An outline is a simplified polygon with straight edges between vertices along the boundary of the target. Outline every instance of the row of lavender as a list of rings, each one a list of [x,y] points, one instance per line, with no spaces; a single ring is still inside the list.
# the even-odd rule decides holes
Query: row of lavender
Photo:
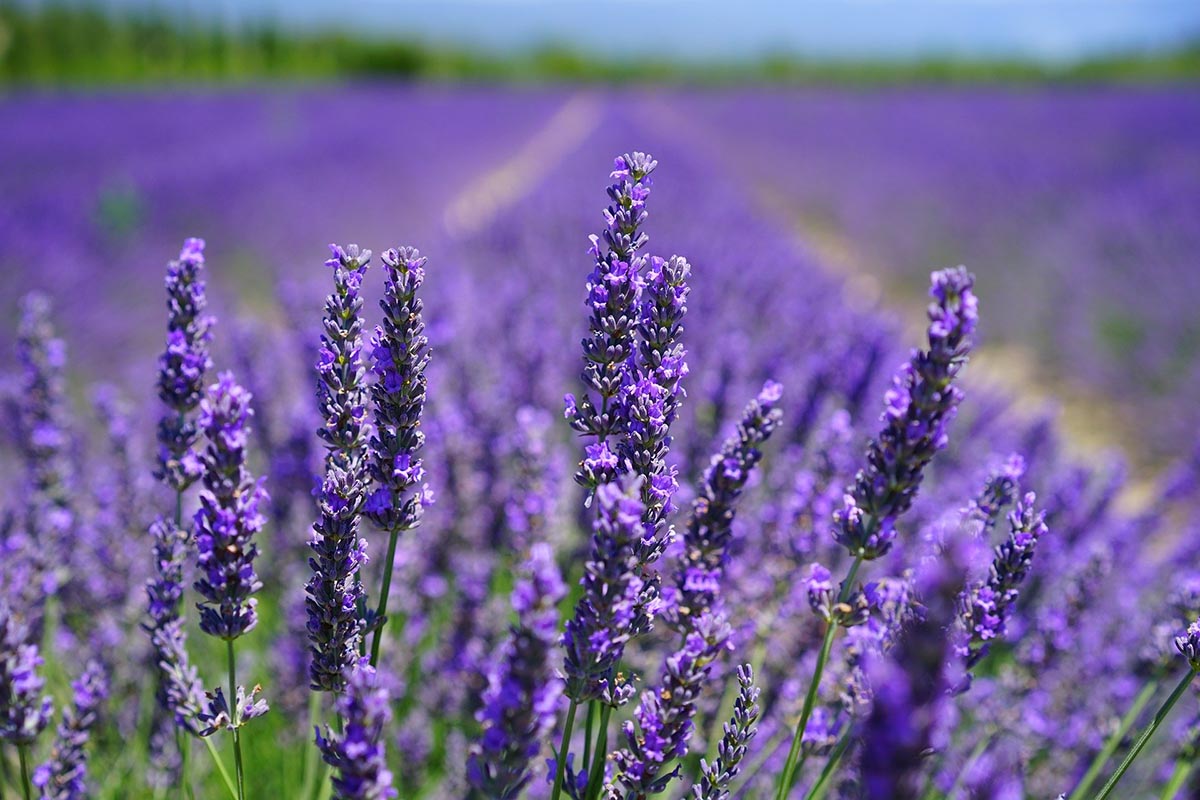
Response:
[[[14,397],[26,476],[5,526],[4,742],[2,783],[36,786],[46,797],[173,794],[183,785],[206,795],[381,796],[505,796],[644,797],[652,794],[905,797],[1085,795],[1112,771],[1166,681],[1195,674],[1196,641],[1185,629],[1198,610],[1192,575],[1162,572],[1195,554],[1191,527],[1191,476],[1183,472],[1152,513],[1129,518],[1112,507],[1123,476],[1074,466],[1058,455],[1048,423],[1017,419],[996,396],[963,403],[959,377],[976,325],[972,279],[962,270],[936,274],[928,343],[901,367],[886,324],[855,310],[752,211],[728,176],[688,169],[654,192],[689,209],[688,219],[664,219],[660,231],[697,258],[649,256],[644,226],[653,160],[639,155],[618,159],[603,236],[592,240],[582,389],[568,398],[565,424],[546,409],[578,370],[578,350],[556,332],[579,294],[579,277],[559,268],[499,269],[502,263],[548,264],[572,225],[546,225],[546,208],[576,208],[587,174],[561,174],[508,216],[451,253],[460,269],[440,273],[409,249],[385,252],[381,326],[365,334],[369,253],[337,247],[319,348],[309,319],[233,338],[232,362],[250,392],[212,369],[199,242],[190,242],[169,272],[169,338],[160,367],[159,485],[148,484],[136,443],[146,435],[104,394],[104,442],[88,446],[86,424],[67,415],[63,354],[41,301],[29,300],[21,336],[22,385]],[[1169,734],[1122,779],[1174,796],[1191,777],[1195,706],[1190,696]],[[60,696],[82,652],[93,657],[50,747],[43,680]],[[316,739],[334,778],[330,785],[305,732],[309,720],[330,722]],[[317,361],[318,403],[299,403],[291,386],[308,382]],[[83,742],[105,754],[84,785]],[[263,682],[266,701],[236,681],[238,674]],[[193,599],[204,636],[185,635]],[[744,268],[772,278],[747,287]]]
[[[769,187],[773,200],[808,229],[844,237],[856,258],[898,291],[913,285],[930,263],[969,261],[991,303],[1007,312],[992,319],[988,337],[1037,351],[1046,378],[1062,383],[1076,381],[1114,401],[1133,425],[1148,413],[1164,421],[1129,438],[1159,458],[1180,455],[1179,443],[1193,441],[1197,418],[1184,408],[1197,386],[1197,327],[1188,301],[1198,288],[1195,254],[1200,246],[1200,97],[1192,86],[1131,89],[1095,87],[1039,91],[997,88],[944,91],[908,88],[858,92],[762,90],[756,92],[680,94],[657,99],[687,121],[689,134],[720,150],[738,149],[740,166],[754,181]]]

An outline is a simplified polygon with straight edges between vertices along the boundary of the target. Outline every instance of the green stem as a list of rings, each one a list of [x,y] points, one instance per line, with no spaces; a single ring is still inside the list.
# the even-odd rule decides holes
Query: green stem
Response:
[[[557,761],[555,779],[551,797],[551,800],[558,800],[561,794],[566,765],[566,760],[578,704],[572,699],[569,704],[567,716],[564,725],[562,740],[556,757]]]
[[[201,740],[205,744],[230,795],[233,800],[238,800],[237,791],[233,781],[224,763],[212,742],[211,737],[202,737]]]
[[[851,742],[853,730],[851,726],[843,735],[828,758],[825,766],[817,780],[806,796],[806,800],[818,800],[823,797],[827,788],[829,779],[835,772]]]
[[[1105,784],[1096,800],[1105,800],[1155,733],[1194,678],[1197,673],[1196,667],[1191,667],[1181,680],[1168,698],[1159,709],[1152,720],[1135,742],[1130,751],[1117,769]]]
[[[592,763],[588,776],[588,781],[585,793],[586,800],[591,800],[598,797],[602,787],[604,771],[607,754],[608,730],[612,707],[606,704],[601,709],[600,720],[600,726],[597,736],[597,741]]]
[[[1102,748],[1093,760],[1088,770],[1069,796],[1068,800],[1082,800],[1114,754],[1145,707],[1156,693],[1161,685],[1161,678],[1154,678],[1146,683],[1134,700],[1132,705],[1120,721],[1118,726],[1106,741]]]
[[[382,638],[383,629],[386,622],[385,616],[389,598],[396,549],[399,536],[399,529],[390,530],[388,550],[385,563],[380,597],[376,613],[377,626],[373,634],[369,664],[373,667],[377,666]]]
[[[312,797],[320,760],[317,756],[316,747],[306,746],[303,750],[303,782],[300,797],[307,800]],[[309,720],[309,731],[317,728],[320,723],[320,706],[321,697],[318,691],[310,691],[308,708]]]
[[[1194,762],[1189,759],[1179,759],[1168,782],[1164,787],[1159,796],[1159,800],[1173,800],[1182,788],[1190,774],[1194,766]]]
[[[235,765],[237,792],[238,800],[245,800],[244,773],[240,738],[239,711],[236,705],[236,664],[233,639],[227,639],[227,647],[229,682],[229,705],[235,757]]]
[[[181,756],[181,797],[185,797],[189,800],[194,800],[194,791],[191,784],[190,773],[190,740],[185,737],[181,729],[177,727],[175,731],[176,744]]]
[[[598,703],[594,700],[589,702],[587,715],[585,724],[584,750],[583,754],[582,769],[590,775],[592,739],[595,719],[595,714]]]
[[[30,780],[30,774],[28,764],[28,745],[22,744],[18,744],[18,751],[22,786],[25,800],[33,800],[32,787]]]
[[[794,731],[791,746],[777,789],[776,800],[784,800],[794,784],[803,735],[815,704],[823,671],[829,656],[838,625],[836,618],[827,623],[824,637],[799,720]],[[854,579],[864,559],[860,553],[854,560],[839,592],[838,603],[843,603],[848,599]]]

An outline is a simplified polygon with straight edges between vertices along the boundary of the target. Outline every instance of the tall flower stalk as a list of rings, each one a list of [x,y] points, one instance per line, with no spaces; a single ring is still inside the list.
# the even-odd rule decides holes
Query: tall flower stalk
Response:
[[[730,786],[739,773],[749,745],[757,733],[757,725],[760,709],[757,703],[761,691],[755,686],[753,668],[748,664],[738,667],[736,674],[739,688],[731,719],[724,724],[723,735],[718,746],[717,755],[711,764],[702,758],[700,764],[700,777],[691,793],[692,800],[726,800],[730,795]]]
[[[51,759],[34,771],[33,782],[40,789],[42,800],[83,800],[88,796],[86,780],[87,766],[86,748],[92,731],[98,720],[100,708],[108,695],[108,682],[103,668],[98,661],[89,661],[79,679],[72,683],[73,703],[65,709],[57,730],[55,743]]]
[[[325,263],[334,270],[334,291],[327,298],[317,368],[319,376],[317,396],[325,424],[317,431],[326,445],[325,473],[318,499],[319,516],[308,544],[314,555],[308,560],[313,573],[305,589],[311,659],[309,666],[310,685],[314,690],[337,692],[344,686],[347,672],[357,663],[362,635],[359,608],[365,598],[358,572],[366,560],[365,545],[359,535],[359,518],[368,480],[366,455],[370,429],[366,417],[367,396],[362,351],[362,299],[359,291],[372,253],[352,245],[342,248],[331,244],[332,258]]]
[[[667,658],[660,684],[643,692],[633,720],[627,721],[623,729],[625,745],[613,755],[615,775],[603,790],[604,800],[644,800],[663,791],[680,772],[679,764],[668,771],[667,766],[685,756],[692,731],[697,702],[712,663],[727,646],[731,630],[722,617],[706,614],[695,621],[679,650]]]
[[[149,634],[159,669],[158,700],[161,708],[173,718],[178,730],[199,736],[199,718],[203,708],[203,692],[199,677],[188,656],[182,610],[183,572],[189,551],[190,537],[183,527],[183,494],[202,475],[203,467],[197,448],[196,412],[204,393],[206,374],[212,365],[209,349],[213,319],[206,314],[207,300],[203,273],[205,264],[203,239],[186,239],[178,258],[168,264],[165,284],[167,299],[167,335],[157,374],[157,393],[164,407],[157,429],[157,462],[155,475],[173,494],[171,517],[159,517],[149,528],[154,544],[155,575],[147,582],[148,618],[144,626]],[[187,786],[188,745],[176,734],[184,769],[181,781]]]
[[[234,642],[257,625],[257,601],[253,596],[262,586],[255,572],[254,563],[258,550],[254,540],[265,523],[265,508],[268,498],[261,480],[255,480],[245,466],[252,414],[251,397],[227,372],[221,374],[200,405],[199,425],[208,443],[204,455],[203,490],[194,520],[199,576],[194,586],[203,599],[199,604],[201,630],[226,642],[229,700],[235,707],[227,710],[219,689],[210,703],[211,727],[227,727],[233,735],[237,792],[240,800],[245,796],[240,729],[250,719],[266,711],[265,703],[246,703],[247,693],[237,684]]]
[[[859,470],[834,517],[834,536],[853,559],[837,596],[837,605],[845,604],[854,591],[854,581],[863,562],[879,558],[890,550],[896,535],[896,520],[911,507],[927,465],[947,441],[947,427],[954,417],[963,393],[953,382],[966,361],[977,322],[977,302],[973,292],[973,278],[963,267],[933,273],[930,293],[933,301],[929,306],[928,349],[915,352],[894,378],[882,417],[884,428],[868,448],[865,467]],[[825,632],[801,712],[777,786],[776,800],[785,800],[794,782],[804,733],[813,710],[821,680],[840,621],[836,615],[825,622]]]
[[[5,598],[0,598],[0,740],[16,746],[21,768],[21,782],[26,798],[31,798],[32,784],[28,762],[30,747],[49,723],[53,714],[53,705],[50,697],[42,694],[45,683],[39,671],[43,664],[38,646],[31,642],[27,623],[19,618]]]
[[[620,584],[622,596],[604,599],[599,606],[625,605],[602,646],[589,648],[578,638],[592,623],[596,605],[586,609],[589,577],[585,566],[585,593],[566,632],[568,707],[554,781],[553,798],[560,796],[575,716],[579,703],[592,702],[589,717],[602,704],[595,753],[602,760],[610,712],[628,700],[632,693],[612,683],[626,640],[649,630],[659,599],[659,578],[648,568],[660,555],[671,535],[661,529],[678,482],[666,459],[670,444],[670,426],[676,417],[682,397],[680,381],[687,371],[680,339],[690,267],[683,258],[649,259],[639,253],[649,239],[641,228],[647,217],[646,204],[657,162],[645,153],[636,152],[615,158],[602,237],[592,236],[589,251],[595,265],[588,279],[589,334],[582,340],[584,367],[580,376],[586,390],[578,400],[572,393],[565,396],[565,416],[573,429],[591,438],[574,479],[589,491],[588,505],[602,487],[626,474],[636,475],[640,512],[647,526],[642,534],[627,542],[603,541],[598,526],[589,565],[607,573],[607,580]],[[587,751],[593,750],[589,725]]]
[[[375,487],[364,503],[364,514],[389,535],[377,608],[366,615],[364,632],[372,632],[369,662],[374,667],[378,661],[389,598],[398,536],[418,526],[424,508],[433,501],[432,492],[424,482],[425,474],[420,454],[426,436],[420,427],[426,396],[427,380],[425,372],[430,356],[418,292],[424,280],[426,260],[416,248],[404,247],[386,251],[380,256],[386,271],[385,294],[380,302],[384,319],[372,338],[372,368],[377,378],[371,389],[375,423],[370,445],[369,472]]]
[[[735,514],[736,503],[762,456],[761,449],[781,423],[783,413],[777,406],[782,397],[782,385],[768,380],[756,397],[746,407],[735,431],[724,443],[720,452],[713,457],[707,469],[685,533],[683,557],[676,576],[674,590],[669,596],[670,615],[676,625],[686,630],[691,621],[714,609],[718,601],[720,580],[725,568]]]

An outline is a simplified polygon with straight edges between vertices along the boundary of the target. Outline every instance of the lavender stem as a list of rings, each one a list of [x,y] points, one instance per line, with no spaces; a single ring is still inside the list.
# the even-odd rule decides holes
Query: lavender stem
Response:
[[[239,718],[240,712],[235,706],[233,710],[233,724],[232,729],[234,746],[237,795],[238,800],[244,800],[245,796],[244,783],[244,775],[240,736]],[[236,703],[237,696],[236,664],[233,639],[227,639],[227,649],[230,695],[231,700]]]
[[[596,745],[592,763],[588,775],[588,782],[585,794],[586,800],[591,800],[598,797],[604,782],[604,765],[606,761],[608,738],[608,730],[612,706],[604,704],[601,710],[599,729],[597,733]]]
[[[209,751],[223,781],[233,800],[237,800],[237,792],[232,778],[229,774],[212,741],[212,737],[201,737],[201,741],[204,742]]]
[[[1097,796],[1095,800],[1103,800],[1107,798],[1141,751],[1149,741],[1197,674],[1196,667],[1190,667],[1172,693],[1160,708],[1150,723],[1135,742],[1127,756],[1106,783]]]
[[[385,563],[380,598],[376,614],[379,623],[374,632],[373,636],[369,663],[373,667],[377,666],[382,639],[383,629],[387,622],[386,615],[395,556],[400,529],[392,529],[390,533],[388,549]]]
[[[1161,685],[1161,679],[1156,678],[1147,682],[1129,709],[1119,723],[1118,727],[1110,736],[1079,783],[1069,796],[1068,800],[1082,800],[1113,755],[1145,707],[1156,693]]]
[[[25,800],[32,800],[32,789],[28,764],[28,745],[24,744],[18,744],[18,751],[22,784]]]
[[[313,794],[319,760],[312,748],[304,748],[303,780],[301,794],[301,799],[308,800]],[[320,692],[310,692],[308,708],[309,720],[309,729],[320,728]]]
[[[1168,782],[1164,787],[1159,797],[1159,800],[1174,800],[1183,786],[1190,774],[1194,766],[1194,761],[1187,759],[1180,759],[1177,763],[1175,768]]]
[[[595,725],[595,714],[597,707],[597,701],[593,700],[589,702],[585,725],[584,750],[582,765],[583,770],[590,775],[590,768],[592,755],[591,753],[593,732]]]
[[[837,618],[831,618],[827,623],[824,637],[799,720],[795,729],[787,760],[780,777],[776,795],[777,800],[785,800],[794,783],[801,747],[803,735],[814,707],[821,678],[829,656],[838,625]],[[853,562],[846,578],[842,583],[838,599],[838,604],[846,602],[852,590],[853,582],[865,557],[860,553]]]
[[[577,703],[573,698],[569,704],[560,747],[556,756],[556,773],[551,800],[558,800],[561,794],[566,765],[566,761],[577,708]]]

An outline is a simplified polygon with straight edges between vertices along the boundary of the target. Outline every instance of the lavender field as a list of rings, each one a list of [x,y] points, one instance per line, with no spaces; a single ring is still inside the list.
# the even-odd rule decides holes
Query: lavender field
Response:
[[[641,90],[366,86],[12,95],[0,99],[0,359],[6,417],[0,457],[7,474],[0,515],[0,798],[823,798],[1199,797],[1200,709],[1192,679],[1200,669],[1200,482],[1196,291],[1200,245],[1200,92],[1190,89]]]

